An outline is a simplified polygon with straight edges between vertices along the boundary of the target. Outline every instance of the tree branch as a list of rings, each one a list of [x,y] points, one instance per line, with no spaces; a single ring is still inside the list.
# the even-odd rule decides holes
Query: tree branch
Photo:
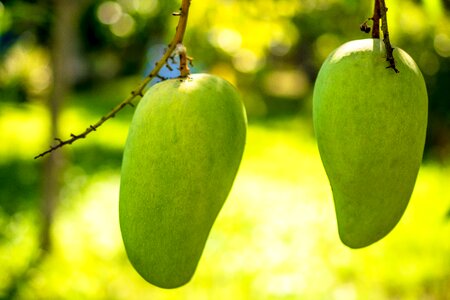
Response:
[[[150,81],[151,82],[155,77],[159,77],[159,72],[166,64],[179,44],[182,44],[186,29],[191,0],[182,0],[180,11],[172,14],[177,17],[178,15],[179,19],[175,34],[166,51],[159,61],[158,61],[153,69],[139,85],[137,88],[132,91],[130,96],[128,97],[115,107],[106,115],[104,116],[96,123],[87,127],[85,131],[79,134],[71,134],[71,138],[64,140],[55,137],[57,144],[50,147],[47,151],[43,152],[33,158],[36,159],[42,157],[66,145],[72,144],[74,142],[85,137],[92,132],[99,128],[103,123],[112,118],[127,105],[133,106],[132,101],[137,97],[143,97],[143,91]],[[186,73],[182,72],[181,76],[183,77]]]

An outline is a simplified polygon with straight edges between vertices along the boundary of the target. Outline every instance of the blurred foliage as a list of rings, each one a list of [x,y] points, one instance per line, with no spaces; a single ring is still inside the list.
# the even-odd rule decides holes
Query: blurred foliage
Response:
[[[195,71],[206,71],[221,75],[239,87],[244,96],[250,118],[263,118],[272,116],[301,114],[309,117],[314,80],[322,62],[331,51],[346,41],[370,37],[359,30],[359,24],[372,15],[372,1],[336,0],[303,0],[299,1],[277,0],[211,0],[193,3],[185,42],[191,55],[195,58]],[[177,1],[141,0],[80,0],[84,8],[80,18],[78,40],[74,40],[79,53],[73,68],[78,88],[87,87],[125,75],[145,74],[159,57],[174,31],[177,20],[169,14],[177,8]],[[449,69],[450,45],[450,27],[449,4],[443,0],[426,0],[420,1],[407,0],[400,2],[388,1],[391,39],[395,45],[404,49],[415,59],[424,74],[430,98],[430,113],[427,146],[427,155],[437,158],[444,158],[450,150],[450,103],[446,84],[450,81]],[[0,66],[1,99],[13,99],[27,101],[37,98],[46,98],[52,77],[47,49],[52,24],[51,1],[9,0],[0,5],[0,57],[3,62]]]
[[[372,1],[340,0],[225,0],[193,1],[185,43],[194,59],[194,71],[220,75],[235,84],[243,95],[250,121],[249,136],[241,169],[232,192],[216,223],[193,281],[183,288],[167,291],[150,286],[137,275],[128,263],[121,242],[117,219],[118,184],[122,151],[133,109],[127,108],[86,139],[64,149],[66,164],[60,193],[61,201],[53,228],[54,250],[39,259],[39,231],[42,182],[42,162],[31,159],[48,145],[50,118],[46,106],[53,79],[50,47],[54,18],[51,0],[0,0],[0,299],[209,299],[450,299],[450,194],[448,188],[450,177],[450,104],[448,91],[450,55],[450,5],[445,0],[423,0],[387,1],[390,33],[393,44],[406,50],[417,62],[426,80],[430,103],[426,161],[420,173],[410,207],[396,229],[385,239],[368,248],[356,251],[345,248],[338,240],[331,196],[315,145],[311,122],[311,99],[315,78],[322,62],[331,51],[346,41],[369,37],[359,30],[359,24],[372,15]],[[82,6],[77,35],[73,41],[77,51],[73,66],[74,90],[66,100],[60,121],[63,137],[79,132],[97,120],[125,97],[159,58],[175,30],[177,18],[170,15],[179,8],[179,0],[76,0]],[[165,69],[163,75],[173,74]]]

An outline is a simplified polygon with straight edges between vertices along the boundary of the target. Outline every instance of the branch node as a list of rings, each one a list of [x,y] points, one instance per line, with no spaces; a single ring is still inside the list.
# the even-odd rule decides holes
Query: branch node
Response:
[[[194,59],[192,57],[188,56],[185,58],[187,58],[189,65],[189,66],[193,67],[194,66],[193,61]]]
[[[133,97],[134,97],[138,96],[143,97],[143,95],[142,90],[136,91],[137,90],[133,90],[131,93]]]
[[[371,29],[370,25],[369,27],[366,20],[365,22],[363,22],[360,26],[360,30],[366,33],[369,33]]]
[[[169,71],[173,71],[173,69],[168,62],[166,62],[166,66]]]

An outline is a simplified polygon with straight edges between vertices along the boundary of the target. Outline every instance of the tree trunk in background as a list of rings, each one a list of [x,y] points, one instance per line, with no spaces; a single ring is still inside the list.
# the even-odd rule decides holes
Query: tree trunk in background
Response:
[[[53,76],[53,82],[52,91],[48,103],[48,107],[50,114],[50,128],[49,128],[51,139],[50,143],[54,143],[54,138],[60,136],[59,123],[59,118],[62,105],[74,81],[79,74],[77,71],[80,71],[79,64],[80,59],[78,27],[80,19],[80,15],[84,8],[91,0],[53,0],[52,9],[53,22],[52,23],[49,51],[51,58],[51,64]],[[29,263],[28,268],[14,277],[11,284],[0,297],[0,299],[19,299],[20,287],[25,284],[33,274],[32,270],[41,263],[46,256],[52,249],[51,234],[52,225],[54,220],[55,211],[59,201],[60,189],[63,182],[63,168],[65,159],[62,150],[57,150],[48,155],[44,160],[43,177],[43,185],[41,205],[41,212],[42,220],[40,242],[40,251],[33,257]]]
[[[51,37],[50,52],[52,64],[53,78],[53,86],[48,105],[51,117],[50,128],[51,143],[54,143],[54,137],[60,137],[59,120],[62,105],[71,87],[76,75],[79,54],[78,43],[78,29],[80,14],[84,6],[89,1],[71,0],[54,0],[53,5],[53,14],[54,18],[51,33]],[[62,184],[64,159],[63,153],[60,149],[51,153],[44,162],[43,193],[41,209],[42,219],[41,244],[41,249],[45,251],[51,251],[51,230],[55,212],[59,200],[60,188]]]

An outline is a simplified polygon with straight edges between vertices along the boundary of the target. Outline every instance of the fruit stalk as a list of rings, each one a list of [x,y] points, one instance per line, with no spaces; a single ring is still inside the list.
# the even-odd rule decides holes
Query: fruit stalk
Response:
[[[392,68],[396,73],[400,73],[396,67],[394,58],[393,53],[394,48],[392,47],[390,42],[389,35],[387,19],[387,8],[385,4],[385,0],[375,0],[380,2],[380,12],[382,23],[381,30],[382,28],[383,36],[383,41],[385,45],[387,58],[386,56],[386,61],[388,61],[390,65],[390,66],[386,68]]]
[[[371,18],[373,21],[372,38],[377,39],[381,38],[380,37],[380,0],[375,0],[374,7],[374,13],[372,18]]]
[[[189,11],[191,0],[183,0],[179,12],[173,13],[173,15],[179,17],[179,21],[176,30],[175,34],[166,51],[159,61],[155,65],[153,69],[138,86],[137,88],[133,90],[129,96],[115,107],[107,114],[94,124],[86,128],[84,132],[77,134],[72,133],[70,139],[63,140],[55,137],[56,145],[51,145],[48,150],[45,151],[34,157],[36,159],[44,156],[66,145],[71,144],[80,139],[85,138],[89,134],[99,128],[103,123],[112,118],[127,105],[133,106],[132,101],[137,97],[143,97],[143,91],[148,84],[156,77],[159,77],[159,72],[172,56],[178,45],[182,44],[186,30]],[[182,72],[182,78],[185,73]]]
[[[385,46],[386,52],[386,59],[389,63],[389,66],[386,68],[392,68],[397,74],[399,71],[396,67],[394,58],[393,53],[394,48],[392,47],[390,42],[389,35],[387,20],[387,8],[384,0],[374,0],[374,8],[373,17],[369,18],[364,22],[360,26],[360,30],[368,34],[372,29],[372,33],[371,35],[373,39],[380,39],[380,19],[382,22],[381,29],[383,33],[383,41]],[[373,21],[373,28],[371,29],[366,23],[371,20]]]
[[[177,47],[177,51],[179,55],[179,63],[180,67],[179,68],[180,72],[180,76],[181,78],[185,78],[189,76],[190,74],[190,69],[188,65],[188,64],[191,60],[191,58],[187,56],[187,51],[185,46],[181,44],[180,43]]]

